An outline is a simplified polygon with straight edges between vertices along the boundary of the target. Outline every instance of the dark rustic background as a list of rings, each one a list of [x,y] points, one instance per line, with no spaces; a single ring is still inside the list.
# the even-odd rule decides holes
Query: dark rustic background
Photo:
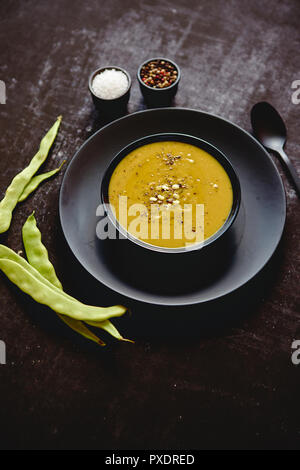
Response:
[[[35,304],[1,276],[0,291],[0,338],[7,344],[7,365],[0,365],[0,448],[7,449],[147,449],[159,448],[182,449],[296,449],[300,442],[299,367],[291,364],[291,342],[300,338],[298,238],[299,222],[299,202],[290,184],[283,174],[287,196],[288,212],[286,228],[281,245],[270,265],[246,288],[217,305],[171,313],[133,304],[132,315],[117,322],[123,332],[136,340],[136,344],[113,344],[104,350],[88,343],[59,322],[54,313]],[[77,149],[105,120],[95,114],[87,88],[89,73],[99,66],[110,64],[124,66],[134,78],[128,112],[144,109],[135,77],[138,65],[150,56],[164,55],[176,61],[182,69],[182,79],[175,105],[194,108],[218,114],[250,130],[249,111],[256,101],[267,100],[277,107],[287,123],[289,136],[286,151],[300,171],[299,105],[291,104],[292,82],[300,77],[299,31],[300,7],[299,0],[203,0],[107,0],[17,1],[3,0],[0,5],[0,78],[7,84],[7,103],[0,106],[0,189],[2,194],[14,175],[26,165],[37,149],[40,139],[59,114],[64,116],[58,139],[45,168],[53,169],[64,159],[70,160]],[[42,187],[15,212],[11,228],[0,240],[17,251],[21,249],[21,226],[33,208],[52,259],[67,290],[85,301],[98,304],[116,303],[119,299],[89,278],[72,258],[60,230],[58,215],[58,198],[62,174]]]

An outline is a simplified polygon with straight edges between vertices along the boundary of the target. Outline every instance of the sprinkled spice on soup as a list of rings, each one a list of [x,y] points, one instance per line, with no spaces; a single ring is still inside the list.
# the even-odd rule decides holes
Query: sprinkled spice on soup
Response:
[[[120,201],[126,197],[127,205],[127,223],[126,230],[135,236],[150,244],[163,247],[174,248],[185,246],[200,240],[194,236],[202,231],[202,240],[207,239],[220,229],[226,220],[232,207],[233,197],[231,182],[226,172],[219,162],[211,155],[205,151],[191,144],[173,141],[151,143],[137,148],[124,157],[116,167],[111,177],[109,188],[109,202],[114,207],[116,216],[120,223],[124,225],[120,210]],[[135,221],[138,212],[129,210],[137,204],[141,205],[139,213],[141,225],[147,231],[139,235]],[[169,237],[165,228],[166,221],[170,221]],[[197,214],[202,214],[201,224],[199,226]],[[197,213],[196,206],[203,207],[202,212]]]

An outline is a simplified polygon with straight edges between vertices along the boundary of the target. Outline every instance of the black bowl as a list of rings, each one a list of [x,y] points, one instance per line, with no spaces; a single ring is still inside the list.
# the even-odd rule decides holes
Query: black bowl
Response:
[[[121,150],[110,163],[103,176],[101,184],[101,200],[110,221],[120,234],[122,238],[126,238],[138,246],[151,251],[169,254],[180,253],[184,253],[201,249],[214,243],[226,233],[236,218],[240,205],[241,195],[240,184],[238,178],[234,169],[227,157],[213,145],[201,139],[189,135],[177,133],[162,133],[148,136],[133,142]],[[108,193],[109,183],[113,172],[120,161],[133,150],[147,144],[160,141],[177,141],[192,144],[206,151],[214,157],[222,166],[230,179],[233,192],[233,202],[231,210],[226,220],[220,229],[211,236],[200,243],[191,244],[187,247],[169,248],[152,245],[141,240],[135,237],[125,230],[118,222],[110,206]]]
[[[180,70],[177,64],[173,61],[169,59],[160,57],[158,58],[149,59],[141,64],[138,70],[137,74],[137,78],[139,83],[140,89],[146,103],[150,107],[160,107],[169,106],[177,92],[179,83],[181,76]],[[141,70],[143,66],[150,62],[156,60],[163,60],[172,64],[175,68],[177,72],[177,78],[175,82],[171,85],[167,87],[163,88],[154,88],[147,85],[142,81],[141,76]]]
[[[131,78],[128,72],[122,68],[115,66],[106,66],[97,69],[90,75],[89,82],[89,89],[95,106],[97,110],[106,114],[117,115],[124,113],[126,109],[129,99],[130,95],[131,83]],[[105,99],[101,98],[94,93],[92,86],[92,84],[94,77],[105,70],[111,70],[113,69],[123,72],[126,76],[128,80],[128,86],[126,92],[122,95],[114,99]]]

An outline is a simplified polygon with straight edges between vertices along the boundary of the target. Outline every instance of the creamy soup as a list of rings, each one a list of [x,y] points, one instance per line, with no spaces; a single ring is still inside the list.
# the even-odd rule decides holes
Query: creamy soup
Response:
[[[109,200],[121,225],[133,235],[152,245],[171,248],[181,247],[207,239],[220,229],[226,220],[231,210],[233,199],[233,194],[230,180],[226,172],[219,162],[211,155],[205,151],[193,145],[185,143],[172,141],[151,143],[137,148],[124,157],[116,167],[111,177],[109,185]]]

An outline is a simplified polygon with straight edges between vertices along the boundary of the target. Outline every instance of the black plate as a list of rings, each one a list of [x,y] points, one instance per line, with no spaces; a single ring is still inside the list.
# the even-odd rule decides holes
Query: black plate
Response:
[[[65,174],[60,193],[59,209],[62,228],[67,241],[75,256],[87,271],[106,286],[126,296],[141,301],[164,305],[186,305],[210,301],[230,293],[243,285],[256,275],[272,256],[280,240],[284,227],[286,212],[286,205],[284,189],[280,176],[272,160],[265,150],[252,136],[236,125],[217,116],[193,110],[178,108],[165,108],[144,111],[129,115],[116,121],[101,129],[83,144],[73,158]],[[125,269],[119,269],[121,262],[109,263],[107,257],[108,240],[100,241],[96,236],[96,226],[99,219],[96,215],[96,210],[100,201],[100,184],[103,173],[113,157],[124,147],[136,140],[148,134],[176,132],[189,134],[206,140],[224,152],[234,166],[241,184],[241,207],[236,220],[228,232],[230,237],[228,262],[219,273],[208,282],[196,282],[191,289],[160,292],[152,286],[144,287],[137,280],[143,276],[140,272],[132,272],[129,266]]]

